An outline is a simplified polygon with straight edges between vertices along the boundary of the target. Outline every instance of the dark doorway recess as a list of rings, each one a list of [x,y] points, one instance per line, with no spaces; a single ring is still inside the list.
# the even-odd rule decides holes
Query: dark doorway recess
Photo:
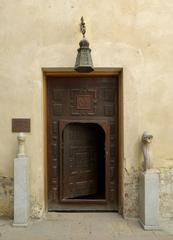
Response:
[[[48,211],[116,211],[118,208],[118,76],[80,76],[47,76],[47,98],[48,136],[47,140],[48,148]]]
[[[76,123],[70,123],[64,128],[62,138],[63,150],[62,157],[63,155],[62,164],[62,174],[63,194],[63,199],[105,199],[105,135],[104,131],[100,125],[93,123]]]

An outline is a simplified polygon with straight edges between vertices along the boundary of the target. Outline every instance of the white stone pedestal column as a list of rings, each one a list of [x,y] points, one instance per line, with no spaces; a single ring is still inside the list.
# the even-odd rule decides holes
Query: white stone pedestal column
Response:
[[[139,220],[142,226],[145,230],[154,230],[159,229],[159,177],[158,173],[153,171],[154,170],[145,170],[147,171],[141,173],[140,177],[139,190]]]
[[[29,158],[26,156],[25,151],[25,136],[23,133],[19,133],[18,138],[18,151],[17,158],[14,159],[14,219],[13,226],[27,226],[28,224],[30,210],[29,212],[30,205],[29,207],[29,192],[30,194],[29,187]]]
[[[18,158],[14,159],[14,219],[13,226],[26,226],[28,225],[29,215],[29,170],[29,161],[28,157],[24,157],[22,158]]]

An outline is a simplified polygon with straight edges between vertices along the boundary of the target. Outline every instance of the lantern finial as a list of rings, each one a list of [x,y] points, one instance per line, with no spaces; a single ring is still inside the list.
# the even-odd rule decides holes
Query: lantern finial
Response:
[[[83,35],[83,39],[84,37],[85,39],[86,27],[83,16],[81,17],[80,30]]]
[[[75,69],[76,71],[81,72],[90,72],[94,70],[91,55],[91,49],[89,47],[89,43],[87,39],[85,38],[86,28],[83,16],[81,17],[80,30],[81,34],[82,32],[83,38],[79,43],[80,48],[78,49],[78,53],[76,58]]]

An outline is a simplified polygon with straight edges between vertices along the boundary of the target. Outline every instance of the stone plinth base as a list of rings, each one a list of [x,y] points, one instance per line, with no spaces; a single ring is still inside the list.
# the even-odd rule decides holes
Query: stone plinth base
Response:
[[[140,177],[139,190],[139,216],[140,220],[139,221],[144,229],[147,230],[154,230],[159,229],[159,176],[157,172],[154,172],[150,170],[146,170],[148,171],[141,173]]]
[[[145,225],[139,218],[139,222],[141,226],[142,226],[144,230],[151,230],[151,231],[155,230],[159,230],[160,229],[159,225],[153,225],[149,226],[151,225]]]
[[[26,227],[28,223],[29,217],[29,161],[28,157],[22,157],[14,159],[14,219],[13,226]]]
[[[16,223],[15,225],[14,221],[12,225],[14,227],[27,227],[28,226],[28,222],[25,224]]]

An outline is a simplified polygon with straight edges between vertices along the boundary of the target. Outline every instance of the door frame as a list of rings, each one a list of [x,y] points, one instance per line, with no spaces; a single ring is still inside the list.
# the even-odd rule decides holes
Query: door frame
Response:
[[[63,199],[61,189],[60,192],[60,198],[61,198],[60,202],[63,203],[102,203],[107,203],[108,199],[108,183],[109,175],[108,166],[110,162],[108,161],[110,152],[109,149],[107,153],[107,150],[109,145],[110,137],[110,128],[108,122],[104,120],[97,121],[91,120],[87,120],[87,122],[84,120],[72,120],[68,119],[70,120],[60,120],[59,127],[60,135],[62,138],[62,133],[64,129],[68,124],[69,123],[94,123],[99,125],[104,130],[105,134],[108,133],[107,137],[105,140],[105,150],[106,154],[105,163],[106,174],[104,174],[108,177],[105,177],[105,198],[103,199]],[[60,149],[60,169],[62,169],[62,153]],[[60,171],[60,190],[62,187],[62,171]],[[62,126],[62,130],[61,128]],[[60,143],[61,145],[61,142]]]
[[[42,68],[43,80],[43,112],[44,130],[43,128],[44,134],[43,133],[44,139],[43,138],[44,143],[44,196],[45,196],[44,200],[45,204],[44,205],[45,210],[44,208],[45,213],[48,213],[48,152],[47,148],[48,134],[48,130],[47,125],[48,121],[47,116],[47,105],[48,101],[47,96],[47,77],[51,76],[58,77],[63,77],[72,76],[76,77],[83,76],[92,76],[90,77],[97,76],[118,76],[118,132],[118,212],[123,215],[124,203],[124,197],[123,199],[124,191],[124,184],[123,171],[124,167],[123,163],[124,155],[124,132],[123,103],[123,68],[95,68],[93,72],[87,73],[80,73],[75,71],[74,68],[69,68],[63,67],[65,68]]]

